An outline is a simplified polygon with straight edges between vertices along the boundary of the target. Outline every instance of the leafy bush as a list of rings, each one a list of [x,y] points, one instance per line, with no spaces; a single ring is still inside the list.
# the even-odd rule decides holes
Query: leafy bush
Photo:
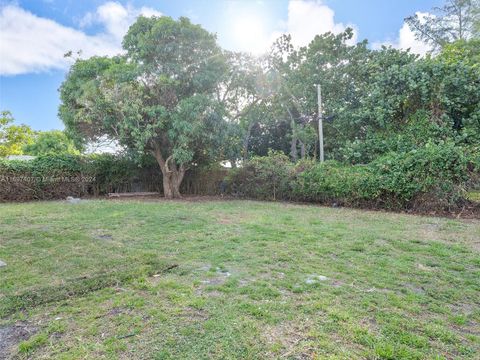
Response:
[[[366,201],[373,200],[377,198],[378,187],[375,183],[377,179],[374,172],[368,167],[360,165],[346,165],[333,161],[329,161],[318,164],[303,172],[299,173],[293,187],[293,194],[298,200],[326,203],[335,203],[345,205],[359,205]]]
[[[402,153],[425,146],[427,142],[432,142],[440,144],[446,141],[457,139],[460,144],[464,139],[454,132],[451,122],[447,118],[439,119],[434,119],[427,111],[419,111],[401,125],[392,125],[387,127],[382,131],[377,131],[368,133],[365,139],[357,139],[353,141],[347,141],[343,147],[339,150],[339,158],[344,161],[354,164],[367,164],[381,156],[390,152],[397,152]]]
[[[19,201],[60,199],[69,196],[98,196],[113,192],[129,192],[142,191],[163,192],[162,175],[158,166],[153,158],[146,156],[134,162],[130,157],[107,154],[83,156],[63,154],[65,155],[44,155],[30,161],[0,160],[0,201]],[[195,167],[186,173],[181,192],[188,194],[196,194],[211,195],[219,193],[222,180],[226,175],[226,169],[217,167],[201,168]]]
[[[287,156],[280,152],[276,152],[270,151],[267,157],[255,157],[248,161],[240,168],[232,170],[227,179],[231,190],[235,195],[266,200],[289,199],[291,191],[290,183],[294,175],[294,167]]]
[[[332,161],[316,163],[306,161],[293,165],[284,154],[271,153],[266,157],[257,157],[247,162],[243,167],[231,172],[229,179],[232,191],[238,195],[253,198],[274,200],[278,199],[307,201],[352,206],[365,206],[378,208],[399,209],[415,208],[424,210],[435,209],[442,210],[459,204],[464,194],[463,186],[469,178],[470,170],[475,168],[474,157],[466,152],[464,148],[457,146],[453,142],[445,143],[441,142],[437,144],[428,142],[423,146],[406,152],[391,152],[366,165],[353,165]]]
[[[145,191],[161,191],[161,175],[157,167],[146,164],[140,166],[130,159],[118,156],[106,154],[101,155],[81,156],[64,154],[62,155],[44,155],[30,161],[0,160],[0,201],[24,201],[38,199],[56,199],[71,196],[99,195],[111,192],[120,192],[131,191],[135,183],[139,183],[143,186]]]
[[[368,165],[347,165],[331,162],[320,164],[300,174],[294,188],[294,195],[307,201],[334,202],[349,205],[371,205],[384,208],[410,208],[415,207],[434,208],[454,206],[462,197],[463,193],[461,185],[468,180],[468,168],[470,160],[465,153],[463,148],[456,146],[452,143],[440,144],[428,143],[421,148],[402,153],[392,152],[379,158]]]
[[[405,204],[425,194],[432,195],[432,201],[440,202],[446,205],[453,205],[461,196],[461,190],[460,186],[468,180],[468,167],[470,160],[466,155],[463,148],[456,146],[452,143],[438,144],[427,143],[423,148],[413,150],[406,153],[392,153],[384,156],[375,161],[371,165],[375,172],[381,176],[381,185],[383,193],[390,194],[401,204]]]

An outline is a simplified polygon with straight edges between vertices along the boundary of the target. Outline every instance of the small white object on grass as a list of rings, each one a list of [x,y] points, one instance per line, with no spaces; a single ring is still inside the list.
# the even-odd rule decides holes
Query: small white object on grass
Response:
[[[313,284],[318,282],[319,281],[324,281],[328,280],[328,277],[321,275],[309,275],[305,281],[308,284]]]
[[[0,267],[3,267],[7,265],[6,263],[1,260],[0,261]]]
[[[68,196],[66,199],[66,201],[72,204],[75,204],[80,203],[81,199],[79,198],[75,198],[71,196]]]

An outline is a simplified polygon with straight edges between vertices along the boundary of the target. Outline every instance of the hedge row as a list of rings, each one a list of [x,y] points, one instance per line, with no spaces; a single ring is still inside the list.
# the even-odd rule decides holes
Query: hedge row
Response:
[[[161,171],[152,158],[145,158],[140,164],[125,157],[106,154],[101,155],[81,156],[68,155],[42,156],[30,161],[6,160],[0,160],[0,202],[60,199],[70,196],[80,197],[91,196],[99,196],[114,192],[133,192],[138,191],[163,192]],[[199,169],[194,169],[186,174],[182,190],[185,194],[194,194],[211,195],[219,192],[219,184],[225,176],[225,172],[218,169],[210,169],[207,174]]]
[[[408,152],[387,154],[366,165],[351,165],[330,161],[320,164],[309,160],[293,164],[283,153],[271,153],[265,157],[256,157],[247,162],[240,168],[232,170],[228,175],[225,169],[195,169],[187,174],[182,185],[182,194],[210,195],[218,194],[224,187],[220,185],[226,176],[229,190],[234,196],[270,200],[288,200],[314,202],[351,206],[393,209],[440,210],[451,210],[462,205],[466,186],[480,181],[480,156],[477,148],[469,151],[452,143],[428,144],[422,147]],[[12,161],[0,160],[0,201],[21,201],[65,198],[67,196],[97,196],[112,192],[149,191],[162,192],[162,176],[154,159],[146,158],[140,165],[124,157],[109,155],[79,156],[63,155],[39,157],[31,161]]]
[[[104,154],[106,155],[78,156],[72,155],[42,156],[30,161],[6,160],[0,160],[0,201],[20,201],[58,199],[68,196],[96,196],[112,192],[121,192],[134,190],[135,187],[142,187],[146,191],[161,191],[161,173],[148,163],[139,165],[123,157]]]
[[[276,199],[325,203],[349,206],[384,208],[388,209],[447,210],[458,207],[462,203],[465,192],[464,186],[471,177],[472,172],[476,167],[471,157],[460,147],[448,143],[438,145],[428,144],[419,149],[403,153],[392,153],[385,155],[366,165],[351,165],[328,161],[321,164],[307,161],[293,165],[284,154],[272,153],[267,157],[252,159],[242,167],[232,172],[229,177],[229,185],[232,192],[238,196],[260,199]]]

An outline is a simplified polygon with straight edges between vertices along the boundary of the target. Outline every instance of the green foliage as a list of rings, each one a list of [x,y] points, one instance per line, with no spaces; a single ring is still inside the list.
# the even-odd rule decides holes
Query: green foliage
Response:
[[[325,203],[331,203],[355,205],[361,205],[363,201],[364,203],[377,198],[378,186],[375,184],[376,180],[375,176],[368,167],[356,165],[350,166],[341,164],[335,161],[326,161],[326,162],[318,164],[305,171],[300,173],[293,187],[293,193],[295,197],[301,200]]]
[[[279,152],[269,152],[268,156],[264,157],[254,157],[248,161],[240,168],[232,170],[228,178],[228,182],[232,191],[237,195],[261,199],[275,200],[276,199],[287,199],[290,195],[290,181],[293,175],[293,165],[290,161],[287,156]]]
[[[460,186],[467,181],[469,160],[465,154],[465,150],[452,143],[438,144],[427,143],[423,148],[416,149],[406,153],[394,154],[396,153],[386,155],[373,162],[371,166],[381,177],[381,190],[392,195],[402,203],[406,203],[425,194],[432,197],[433,202],[443,202],[447,205],[455,204],[463,194],[463,190]]]
[[[379,157],[374,161],[366,165],[350,165],[333,161],[327,161],[323,163],[316,163],[309,161],[300,162],[295,166],[284,154],[271,153],[266,157],[256,157],[245,163],[243,167],[232,171],[229,177],[231,189],[236,195],[254,198],[267,199],[297,200],[353,206],[368,206],[380,208],[397,209],[415,208],[420,209],[444,209],[457,206],[463,201],[464,193],[463,186],[469,178],[471,169],[475,161],[474,157],[467,154],[465,149],[453,143],[440,141],[436,143],[429,142],[410,151],[390,152]]]
[[[473,39],[469,41],[461,40],[445,45],[441,52],[438,56],[438,58],[449,63],[454,63],[463,62],[477,68],[480,67],[480,39]]]
[[[438,144],[428,143],[424,146],[408,152],[393,152],[380,157],[368,165],[345,165],[327,162],[316,166],[300,175],[299,187],[295,188],[295,193],[305,200],[329,202],[334,201],[342,204],[353,205],[372,204],[380,207],[393,208],[405,208],[417,206],[446,207],[455,205],[461,198],[463,194],[461,186],[468,180],[468,169],[469,161],[463,149],[452,143]],[[414,204],[417,199],[422,204]]]
[[[143,159],[142,164],[125,157],[107,154],[83,156],[66,154],[58,155],[42,155],[30,161],[6,160],[0,160],[0,201],[23,201],[35,199],[55,199],[73,195],[77,196],[100,195],[110,192],[121,192],[130,191],[133,185],[137,182],[143,186],[147,185],[153,191],[161,191],[161,176],[151,157]]]
[[[179,195],[178,189],[186,169],[193,163],[197,164],[207,162],[218,157],[219,144],[226,127],[219,104],[213,96],[226,69],[224,55],[216,43],[216,37],[197,25],[192,24],[187,18],[181,18],[177,21],[165,16],[148,18],[140,16],[122,40],[126,55],[112,58],[93,57],[86,60],[79,60],[74,64],[61,88],[61,103],[59,115],[64,122],[68,132],[83,140],[93,140],[104,137],[113,138],[139,156],[148,153],[154,155],[164,175],[164,185],[168,185],[170,195]]]
[[[294,143],[287,147],[294,161],[298,150],[297,140],[306,147],[306,156],[315,155],[318,129],[317,124],[317,95],[315,89],[315,84],[322,84],[324,115],[336,115],[334,123],[324,122],[325,144],[326,153],[329,154],[347,139],[352,139],[360,134],[359,130],[362,126],[357,113],[369,79],[370,73],[376,71],[369,66],[373,63],[371,56],[371,52],[367,47],[367,41],[361,42],[353,46],[348,44],[354,34],[350,28],[344,32],[336,35],[331,33],[317,35],[308,46],[295,50],[288,35],[278,39],[269,59],[269,71],[276,75],[276,79],[279,84],[275,97],[270,103],[269,112],[276,120],[271,122],[278,126],[286,122],[289,128],[287,138],[278,137],[270,147],[278,149],[285,148],[284,142],[288,141]]]
[[[27,145],[22,148],[25,154],[36,156],[43,155],[66,154],[80,154],[80,150],[76,146],[73,140],[68,137],[63,131],[57,130],[50,131],[41,131],[36,133],[34,138],[33,143]]]
[[[370,74],[370,83],[365,88],[366,96],[360,98],[361,106],[352,112],[348,109],[345,114],[350,114],[350,120],[358,135],[345,137],[336,149],[332,149],[335,158],[355,163],[366,163],[390,151],[409,151],[428,142],[453,141],[460,145],[474,146],[480,142],[480,72],[478,66],[472,65],[470,55],[460,55],[456,58],[445,53],[445,56],[405,62],[402,66],[396,66],[391,63],[391,59],[384,60],[389,64],[386,68],[374,66],[376,70]],[[389,50],[385,50],[376,54],[374,62],[382,62]],[[392,50],[392,57],[398,51]],[[344,130],[343,124],[339,129]],[[343,118],[342,112],[339,117]]]
[[[355,162],[367,162],[391,150],[397,151],[403,136],[410,138],[400,151],[412,150],[408,146],[416,143],[420,146],[429,140],[436,141],[438,131],[443,139],[447,138],[460,143],[471,144],[480,143],[480,76],[478,56],[478,39],[461,40],[446,45],[438,56],[421,58],[409,52],[385,47],[375,51],[370,50],[365,42],[350,46],[351,33],[347,31],[340,34],[325,34],[315,37],[309,45],[297,50],[292,46],[290,37],[286,36],[278,40],[269,60],[269,71],[278,77],[280,85],[272,99],[265,104],[265,119],[257,115],[259,133],[253,132],[250,151],[260,155],[266,155],[268,149],[281,149],[294,160],[299,147],[296,141],[305,145],[307,158],[318,154],[317,99],[314,84],[321,84],[323,97],[323,116],[335,115],[333,120],[325,120],[323,125],[326,159],[344,160],[345,150],[355,144],[363,148],[361,156]],[[417,119],[423,127],[425,120],[438,127],[425,138],[425,130],[414,139],[410,134],[402,135],[413,128]],[[354,150],[347,158],[353,158]],[[391,133],[393,139],[388,138]],[[373,150],[370,154],[368,148]]]
[[[342,160],[354,164],[366,164],[390,152],[404,153],[417,148],[422,147],[428,142],[435,143],[442,143],[450,139],[455,139],[455,134],[449,122],[445,119],[441,119],[433,120],[428,112],[424,111],[419,111],[408,119],[405,123],[399,126],[389,124],[383,129],[369,132],[364,139],[357,139],[353,141],[346,141],[345,145],[338,151],[338,157]],[[456,136],[458,142],[462,142],[463,138]]]
[[[0,158],[10,155],[18,155],[23,154],[23,147],[33,142],[33,131],[28,125],[13,125],[14,119],[9,111],[2,111],[0,114]]]
[[[471,122],[477,122],[479,109],[478,105],[480,97],[479,87],[480,79],[480,72],[462,62],[456,63],[451,63],[436,59],[428,58],[409,63],[403,66],[390,66],[382,71],[375,72],[367,89],[368,96],[362,99],[363,124],[369,127],[370,131],[382,130],[389,126],[400,127],[413,115],[420,110],[429,111],[433,122],[441,118],[446,125],[450,121],[452,127],[459,131],[465,127],[474,126]]]

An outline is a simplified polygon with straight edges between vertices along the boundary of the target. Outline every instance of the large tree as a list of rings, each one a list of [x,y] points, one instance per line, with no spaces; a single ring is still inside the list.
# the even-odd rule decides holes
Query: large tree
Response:
[[[265,59],[261,57],[254,57],[243,53],[227,52],[228,70],[219,85],[217,91],[217,97],[219,102],[223,105],[224,115],[229,125],[230,133],[232,134],[225,150],[231,154],[232,164],[236,163],[233,158],[246,160],[248,157],[250,140],[253,127],[257,126],[267,118],[269,109],[266,105],[270,102],[275,92],[265,70]]]
[[[168,17],[139,17],[122,40],[126,54],[112,58],[98,57],[76,61],[61,88],[60,118],[64,121],[68,132],[84,140],[95,140],[107,136],[116,140],[136,154],[150,153],[155,157],[162,172],[164,193],[167,198],[180,197],[180,186],[186,170],[192,165],[215,159],[222,147],[223,136],[226,132],[225,108],[215,95],[228,70],[224,53],[217,44],[215,35],[209,33],[198,25],[193,24],[185,17],[176,21]]]
[[[321,84],[323,96],[323,118],[330,118],[330,115],[336,115],[335,123],[324,121],[325,147],[327,157],[331,157],[332,151],[349,138],[359,135],[360,125],[353,115],[360,106],[360,101],[364,87],[368,80],[365,67],[369,62],[371,53],[365,41],[354,45],[348,45],[353,36],[353,29],[349,29],[339,34],[328,33],[316,36],[307,46],[297,49],[292,46],[290,37],[286,34],[276,42],[270,57],[270,64],[271,70],[277,73],[280,84],[279,91],[273,104],[277,113],[277,118],[288,122],[291,130],[291,139],[290,153],[292,160],[297,160],[299,151],[302,158],[308,155],[314,155],[318,148],[316,144],[318,140],[318,110],[316,84]]]
[[[350,157],[353,161],[364,162],[392,149],[388,143],[397,143],[383,140],[391,134],[397,134],[420,118],[421,112],[430,122],[432,128],[440,127],[446,137],[461,137],[471,142],[478,138],[479,96],[478,40],[460,41],[448,44],[437,57],[420,58],[410,52],[384,47],[377,51],[369,50],[365,41],[354,45],[349,45],[352,33],[348,29],[345,33],[317,35],[306,47],[298,49],[292,47],[288,35],[278,40],[271,55],[271,67],[278,75],[281,81],[281,88],[267,113],[277,119],[277,123],[283,119],[290,119],[288,130],[291,144],[289,152],[293,161],[306,154],[313,154],[318,140],[316,84],[322,84],[325,145],[326,158],[344,159],[346,148],[349,153],[363,153],[352,148],[353,143],[367,150],[368,156]],[[263,126],[258,132],[255,128],[254,135],[260,133],[262,147],[274,148],[274,144],[267,142],[268,128]],[[285,143],[285,135],[275,137],[276,144]],[[379,139],[369,150],[368,144],[372,138]],[[417,133],[419,142],[423,141],[424,133]],[[441,140],[436,134],[429,136]],[[330,115],[335,115],[332,122]]]

